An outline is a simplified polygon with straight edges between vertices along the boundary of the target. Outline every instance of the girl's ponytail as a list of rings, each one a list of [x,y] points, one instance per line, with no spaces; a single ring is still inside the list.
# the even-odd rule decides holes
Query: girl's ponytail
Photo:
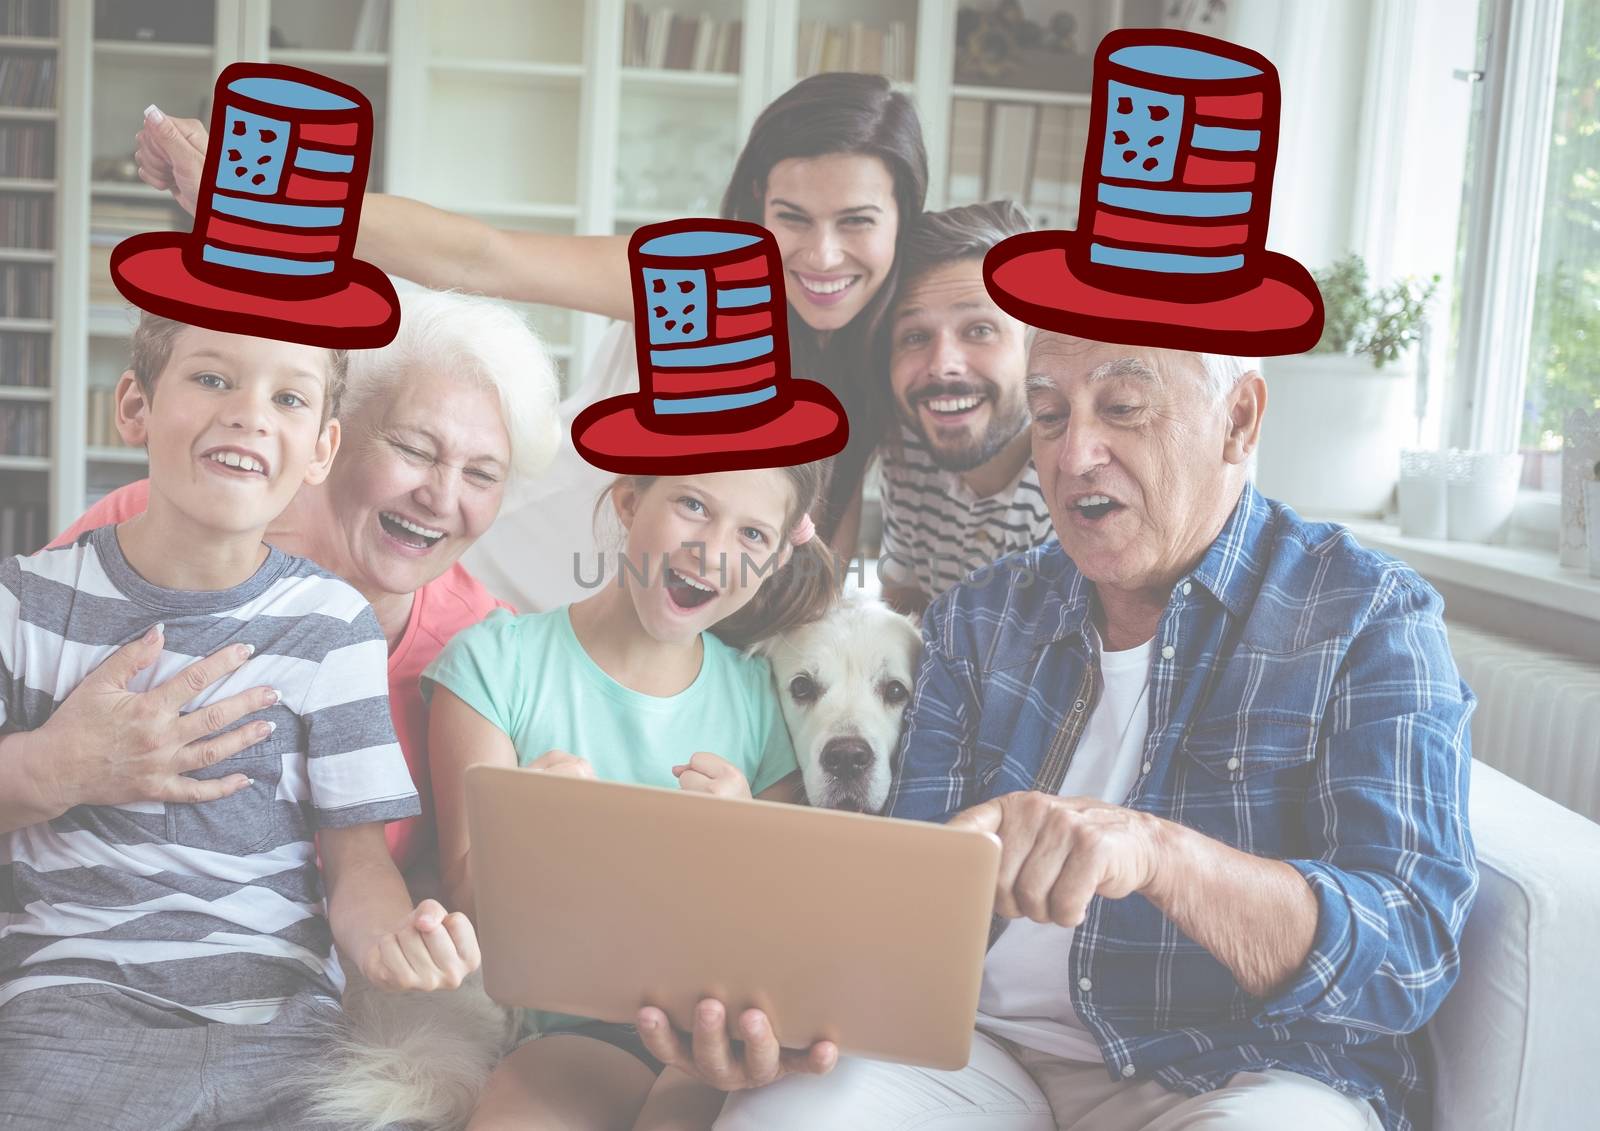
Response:
[[[839,562],[819,531],[793,549],[784,565],[763,582],[758,592],[743,609],[712,627],[710,631],[731,646],[742,650],[785,630],[820,618],[837,602],[839,594]],[[791,530],[809,516],[817,530],[824,528],[824,492],[829,476],[829,460],[782,468],[792,487],[795,501],[786,526]]]

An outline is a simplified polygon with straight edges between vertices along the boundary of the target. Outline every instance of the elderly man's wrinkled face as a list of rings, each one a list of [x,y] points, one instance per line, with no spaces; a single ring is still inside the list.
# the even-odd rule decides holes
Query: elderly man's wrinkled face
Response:
[[[1027,385],[1032,421],[1032,454],[1061,546],[1090,581],[1123,589],[1166,589],[1201,557],[1236,502],[1244,464],[1255,444],[1265,386],[1255,376],[1219,402],[1210,395],[1199,357],[1182,352],[1108,344],[1040,331],[1030,349]]]
[[[359,408],[347,425],[347,441],[328,483],[352,572],[345,577],[365,592],[410,593],[443,574],[490,525],[501,507],[512,449],[496,391],[447,374],[423,371],[409,374]]]

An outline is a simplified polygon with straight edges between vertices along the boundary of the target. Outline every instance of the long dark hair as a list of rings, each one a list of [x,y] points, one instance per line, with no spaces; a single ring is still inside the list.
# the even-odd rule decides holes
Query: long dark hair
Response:
[[[891,174],[899,217],[894,264],[870,302],[849,324],[833,333],[826,347],[790,304],[789,335],[793,373],[825,384],[841,400],[850,421],[850,444],[834,460],[823,511],[815,520],[820,534],[831,541],[843,514],[858,491],[869,462],[892,417],[886,375],[877,364],[879,329],[897,290],[902,250],[923,208],[928,181],[927,162],[920,123],[914,105],[882,76],[846,73],[827,73],[805,78],[767,106],[756,121],[735,166],[721,208],[722,217],[762,223],[767,179],[773,166],[783,160],[846,153],[877,157]]]

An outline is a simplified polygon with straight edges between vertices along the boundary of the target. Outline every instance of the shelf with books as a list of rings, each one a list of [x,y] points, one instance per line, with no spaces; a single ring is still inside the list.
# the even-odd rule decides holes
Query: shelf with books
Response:
[[[952,102],[946,204],[953,205],[1008,198],[1028,206],[1038,226],[1063,228],[1075,222],[1082,156],[1087,143],[1088,109],[1072,105],[957,99]]]
[[[831,70],[880,74],[896,82],[911,84],[915,78],[915,53],[919,7],[915,0],[891,0],[865,4],[825,0],[800,4],[800,17],[795,30],[794,58],[795,76],[801,78]]]
[[[9,35],[0,35],[0,50],[11,51],[53,51],[59,48],[61,40],[57,37],[44,37]]]
[[[630,2],[624,5],[620,62],[625,69],[661,70],[695,74],[717,74],[738,75],[745,53],[743,8],[738,2],[701,3],[686,10],[674,5]]]
[[[7,316],[0,316],[0,331],[10,331],[48,333],[54,329],[54,322],[48,318],[31,318]]]
[[[54,261],[56,252],[47,249],[0,247],[0,261],[47,263]]]
[[[17,456],[0,454],[0,470],[12,471],[47,472],[51,470],[51,461],[49,457],[29,456]]]
[[[0,192],[54,193],[59,185],[54,178],[13,177],[0,176]]]
[[[47,387],[16,386],[5,384],[0,384],[0,400],[37,401],[49,401],[53,395],[53,391]]]

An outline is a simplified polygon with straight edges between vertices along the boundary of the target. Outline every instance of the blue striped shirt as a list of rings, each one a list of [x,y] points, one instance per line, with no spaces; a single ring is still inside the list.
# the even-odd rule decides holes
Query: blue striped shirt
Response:
[[[1097,1040],[1113,1078],[1151,1078],[1192,1095],[1223,1086],[1234,1073],[1278,1068],[1300,1073],[1370,1100],[1391,1131],[1429,1127],[1431,1062],[1422,1029],[1459,974],[1458,943],[1478,882],[1466,812],[1472,692],[1461,682],[1447,645],[1439,594],[1404,564],[1359,546],[1343,526],[1310,523],[1247,486],[1222,532],[1174,589],[1155,635],[1144,764],[1126,805],[1174,821],[1246,852],[1286,861],[1304,876],[1316,898],[1319,922],[1304,966],[1269,1000],[1249,995],[1219,960],[1185,936],[1143,896],[1092,900],[1061,965],[1074,1009]],[[924,620],[924,654],[888,805],[894,816],[942,821],[963,808],[1016,790],[1057,790],[1097,694],[1096,655],[1090,634],[1094,587],[1053,541],[982,570],[934,602]]]

